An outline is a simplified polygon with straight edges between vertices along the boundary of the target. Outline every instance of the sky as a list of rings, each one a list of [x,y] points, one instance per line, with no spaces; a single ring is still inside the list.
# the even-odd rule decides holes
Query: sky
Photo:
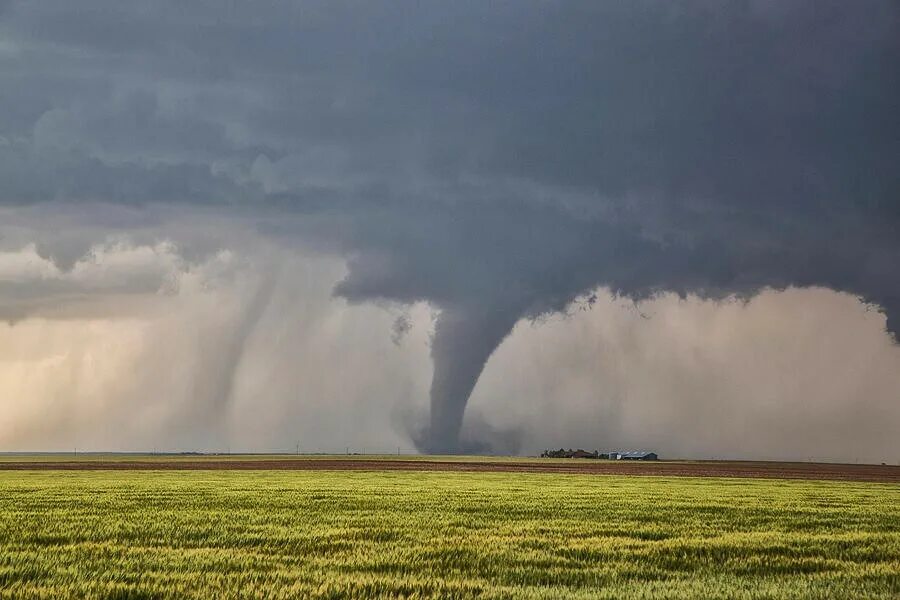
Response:
[[[900,7],[893,1],[798,0],[531,2],[165,2],[0,0],[0,451],[70,449],[536,453],[547,447],[650,448],[663,456],[900,462],[900,68]]]

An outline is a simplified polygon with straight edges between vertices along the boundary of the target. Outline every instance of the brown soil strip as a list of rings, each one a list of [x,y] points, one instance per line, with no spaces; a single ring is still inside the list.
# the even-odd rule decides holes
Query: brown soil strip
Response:
[[[812,480],[837,480],[900,483],[900,466],[884,465],[718,461],[670,462],[665,461],[640,463],[612,461],[575,461],[571,463],[532,461],[493,461],[487,457],[484,461],[399,460],[345,459],[267,459],[262,457],[258,460],[231,460],[220,458],[169,461],[161,460],[133,461],[92,461],[88,459],[66,462],[0,462],[0,470],[306,470],[400,471],[504,472],[615,475],[710,477],[795,479]]]

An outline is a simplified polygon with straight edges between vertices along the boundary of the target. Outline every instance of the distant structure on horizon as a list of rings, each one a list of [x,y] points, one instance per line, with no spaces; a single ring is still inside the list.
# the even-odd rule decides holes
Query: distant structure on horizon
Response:
[[[639,451],[614,451],[607,453],[610,460],[658,460],[658,456],[655,452]]]
[[[597,459],[620,460],[658,460],[658,456],[655,452],[643,451],[621,451],[599,452],[600,451],[589,452],[582,449],[572,450],[561,449],[557,450],[545,450],[540,456],[543,458],[580,458]]]

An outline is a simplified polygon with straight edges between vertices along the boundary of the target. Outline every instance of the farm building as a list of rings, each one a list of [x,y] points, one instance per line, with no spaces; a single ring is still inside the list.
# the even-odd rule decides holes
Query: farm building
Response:
[[[571,454],[571,458],[597,458],[597,454],[580,449],[578,449]]]
[[[655,452],[635,451],[626,451],[622,452],[609,452],[609,458],[617,460],[658,460],[658,456]]]

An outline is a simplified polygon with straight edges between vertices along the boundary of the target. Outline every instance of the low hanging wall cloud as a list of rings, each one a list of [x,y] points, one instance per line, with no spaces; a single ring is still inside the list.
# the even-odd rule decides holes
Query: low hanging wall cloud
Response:
[[[434,367],[428,425],[410,433],[422,451],[458,452],[467,402],[489,358],[519,322],[558,312],[601,288],[638,302],[664,293],[701,298],[751,298],[761,290],[811,286],[851,294],[884,312],[888,334],[900,332],[900,116],[900,8],[891,0],[858,3],[825,1],[523,3],[425,2],[413,8],[382,2],[257,3],[217,10],[163,3],[137,11],[115,2],[0,3],[0,203],[8,206],[0,230],[3,251],[31,248],[55,273],[0,278],[0,310],[10,322],[99,295],[126,297],[142,285],[162,286],[156,279],[91,278],[75,271],[88,251],[116,231],[153,246],[154,223],[167,213],[166,233],[187,270],[242,240],[210,234],[201,219],[231,218],[274,243],[344,258],[348,269],[333,294],[352,303],[430,304],[438,311],[430,352]],[[235,332],[223,382],[237,369],[248,339],[270,304],[272,284],[264,276]],[[79,230],[48,230],[41,216],[80,206]],[[230,382],[198,395],[231,396]],[[178,224],[177,212],[193,215]]]

